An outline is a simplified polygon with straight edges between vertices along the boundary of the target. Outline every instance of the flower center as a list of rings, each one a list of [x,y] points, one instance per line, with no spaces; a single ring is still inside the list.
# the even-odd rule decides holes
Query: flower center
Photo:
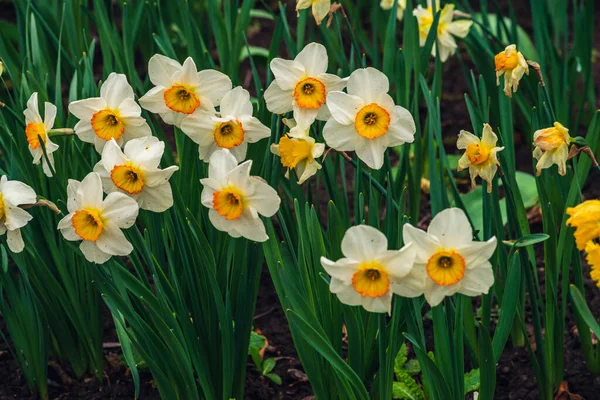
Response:
[[[214,131],[213,135],[216,143],[219,147],[224,148],[230,149],[239,145],[243,142],[244,138],[244,131],[242,125],[239,121],[235,120],[224,122],[217,125]]]
[[[505,52],[498,53],[494,58],[495,66],[495,70],[498,71],[505,69],[507,70],[511,70],[517,67],[518,63],[518,56],[516,51],[509,56],[506,56]]]
[[[163,97],[167,107],[176,112],[187,114],[193,113],[200,105],[200,100],[191,87],[180,85],[175,85],[164,91]]]
[[[92,116],[91,123],[92,127],[99,138],[106,140],[114,139],[117,140],[121,137],[125,129],[124,125],[120,118],[120,114],[118,110],[113,110],[106,108],[108,109],[101,110],[97,112]]]
[[[386,271],[380,263],[376,261],[370,261],[372,262],[361,263],[360,269],[353,274],[352,279],[352,283],[353,287],[361,296],[374,298],[383,296],[388,292],[390,284],[389,276]]]
[[[534,145],[539,147],[544,151],[550,151],[558,148],[565,143],[567,143],[568,135],[568,130],[562,126],[561,128],[555,127],[552,127],[540,130],[538,134],[534,135]]]
[[[293,95],[298,105],[303,108],[316,109],[320,108],[325,103],[326,97],[326,92],[325,85],[320,81],[314,78],[309,77],[298,82],[294,90]]]
[[[2,193],[0,193],[0,221],[3,221],[5,217],[6,213],[5,206]]]
[[[458,283],[464,276],[466,266],[464,258],[459,254],[453,250],[440,249],[428,259],[426,268],[428,276],[440,286],[449,286]]]
[[[484,146],[480,144],[473,143],[468,145],[466,150],[466,154],[469,160],[472,165],[479,165],[484,163],[488,161],[490,157],[490,150]]]
[[[102,220],[101,210],[94,208],[87,208],[76,211],[72,218],[72,224],[77,234],[84,240],[96,241],[102,233],[104,227],[104,223]]]
[[[243,194],[235,187],[229,186],[213,193],[213,206],[219,215],[223,216],[228,220],[238,219],[241,215],[243,210]]]
[[[37,149],[40,145],[39,136],[45,144],[47,139],[44,123],[37,123],[31,122],[26,125],[25,131],[27,140],[31,149]]]
[[[279,150],[282,166],[294,169],[298,163],[303,160],[313,161],[312,153],[314,145],[315,144],[305,140],[291,139],[286,135],[280,139],[279,146]]]
[[[144,174],[140,167],[130,162],[124,164],[115,166],[111,171],[110,177],[115,186],[124,191],[130,194],[135,194],[139,193],[143,190],[145,182],[144,181]]]
[[[355,118],[355,127],[359,135],[368,139],[374,139],[382,136],[387,133],[390,122],[390,116],[387,111],[375,103],[372,103],[361,108],[358,112]]]

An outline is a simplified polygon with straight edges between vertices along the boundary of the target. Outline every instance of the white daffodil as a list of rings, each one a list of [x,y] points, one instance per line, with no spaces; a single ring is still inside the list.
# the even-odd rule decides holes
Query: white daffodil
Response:
[[[19,181],[10,181],[3,175],[0,179],[0,236],[7,232],[7,243],[10,250],[15,253],[21,252],[24,248],[24,242],[20,230],[33,218],[30,214],[18,206],[26,204],[32,204],[36,202],[36,194],[31,187]]]
[[[309,125],[313,123],[315,119],[326,121],[330,116],[326,103],[327,94],[331,91],[341,91],[346,85],[346,80],[335,75],[326,73],[328,65],[328,57],[325,47],[318,43],[310,43],[298,54],[294,60],[285,60],[277,57],[271,61],[270,66],[275,78],[264,94],[265,99],[268,110],[276,114],[285,114],[292,111],[295,119]]]
[[[533,141],[534,146],[533,157],[537,159],[536,170],[536,175],[540,175],[542,169],[550,168],[552,165],[556,164],[558,168],[558,173],[563,177],[566,173],[566,162],[568,158],[568,149],[571,139],[568,129],[558,122],[555,122],[553,127],[538,130],[534,132]]]
[[[178,62],[162,55],[157,54],[150,58],[148,66],[148,72],[150,80],[156,86],[139,99],[141,106],[153,113],[158,113],[165,123],[179,127],[184,118],[198,109],[212,111],[219,105],[223,96],[233,87],[230,78],[221,72],[210,69],[197,72],[196,65],[191,57],[187,58],[182,65]]]
[[[29,149],[33,159],[33,164],[37,165],[41,161],[44,173],[50,178],[52,175],[52,171],[43,154],[45,149],[47,157],[53,170],[54,168],[54,162],[53,153],[60,147],[51,141],[48,133],[53,127],[57,112],[57,107],[48,102],[45,102],[44,109],[44,119],[42,119],[39,113],[38,102],[38,92],[32,94],[27,103],[27,107],[23,113],[25,117],[25,132],[29,145]],[[43,145],[40,142],[40,137]]]
[[[201,196],[202,204],[209,208],[209,219],[216,229],[226,232],[233,237],[242,237],[259,242],[264,242],[269,238],[259,214],[269,218],[277,212],[281,201],[276,191],[272,188],[261,178],[249,175],[252,163],[251,159],[238,165],[234,156],[226,148],[214,152],[210,159],[208,177],[200,180],[204,187]]]
[[[404,14],[404,12],[406,8],[406,0],[398,0],[397,11],[397,19],[399,20],[403,20]],[[388,10],[392,8],[394,4],[394,0],[381,0],[380,5],[381,9]]]
[[[100,175],[92,171],[80,182],[70,178],[67,189],[68,199],[67,205],[69,214],[59,222],[58,227],[65,239],[71,241],[81,241],[80,249],[87,260],[101,265],[113,256],[125,256],[131,253],[133,247],[121,230],[132,226],[135,222],[139,209],[137,202],[123,193],[115,192],[108,194],[104,200]]]
[[[424,280],[424,294],[427,301],[432,307],[437,305],[447,296],[459,293],[469,296],[477,296],[488,291],[494,282],[494,274],[489,259],[494,253],[496,246],[496,237],[484,242],[474,242],[471,227],[465,214],[461,209],[451,208],[442,211],[433,218],[426,232],[405,223],[403,229],[403,238],[405,243],[412,243],[416,253],[414,268],[411,272],[413,280]]]
[[[492,193],[492,180],[497,171],[499,163],[497,156],[498,152],[504,149],[504,147],[496,147],[497,137],[489,124],[484,124],[483,131],[481,139],[469,132],[461,130],[458,137],[457,148],[461,150],[465,150],[465,152],[458,162],[458,171],[469,168],[472,187],[475,187],[475,178],[479,176],[488,183],[487,189],[488,193]]]
[[[289,175],[290,169],[294,169],[298,178],[298,183],[301,184],[316,173],[322,166],[315,160],[322,155],[325,149],[325,145],[321,143],[316,143],[315,139],[309,136],[310,126],[303,125],[302,123],[298,124],[293,120],[284,120],[284,123],[290,128],[290,132],[280,138],[279,144],[272,144],[270,149],[273,154],[279,155],[283,166],[287,168],[285,177],[289,179]]]
[[[169,180],[173,173],[179,169],[176,165],[163,169],[159,169],[160,160],[164,152],[165,144],[154,137],[146,137],[129,141],[122,150],[114,140],[109,141],[104,148],[101,161],[96,164],[94,170],[101,178],[105,193],[121,192],[136,200],[140,208],[155,212],[163,212],[173,205],[173,195]]]
[[[253,108],[248,91],[239,86],[226,93],[220,103],[220,112],[199,110],[183,119],[180,129],[195,142],[199,145],[199,151],[200,159],[207,162],[215,151],[221,148],[229,149],[239,162],[245,160],[247,152],[248,143],[253,143],[270,136],[270,128],[264,125],[256,118],[252,116]]]
[[[319,26],[322,21],[328,14],[331,7],[331,0],[297,0],[296,10],[297,12],[302,9],[306,9],[312,7],[312,12],[316,22]]]
[[[454,54],[458,46],[454,37],[463,38],[467,36],[473,22],[470,20],[463,20],[453,21],[454,5],[450,3],[445,5],[441,12],[437,28],[437,45],[439,49],[440,62],[445,62],[449,56]],[[425,44],[434,20],[434,16],[432,6],[432,0],[427,0],[427,7],[426,9],[419,5],[413,11],[413,15],[417,18],[418,22],[421,47],[425,46]],[[431,55],[436,57],[436,43],[432,48]],[[436,0],[436,12],[440,11],[440,1]]]
[[[132,139],[151,135],[151,130],[145,119],[141,115],[141,109],[134,99],[133,89],[129,84],[125,75],[121,74],[111,73],[100,89],[100,97],[75,101],[69,104],[69,111],[80,120],[74,127],[75,133],[82,141],[94,144],[96,149],[100,154],[107,141],[115,139],[120,146]]]
[[[362,305],[367,311],[382,313],[391,311],[391,304],[394,293],[401,293],[407,297],[415,297],[422,294],[423,284],[421,280],[413,278],[410,274],[415,258],[415,251],[412,244],[408,244],[399,250],[388,250],[388,241],[384,234],[372,227],[365,225],[348,228],[341,242],[341,250],[345,257],[334,262],[321,256],[321,263],[326,272],[331,276],[330,291],[336,294],[341,302],[348,305]]]
[[[388,95],[389,81],[384,74],[374,68],[356,69],[351,75],[348,81],[347,94],[340,91],[330,92],[327,97],[327,101],[332,117],[326,124],[323,130],[323,136],[327,145],[339,151],[356,151],[358,157],[370,167],[379,170],[383,164],[385,150],[389,147],[401,145],[407,142],[413,142],[416,129],[414,120],[409,111],[402,107],[395,105],[393,99]]]

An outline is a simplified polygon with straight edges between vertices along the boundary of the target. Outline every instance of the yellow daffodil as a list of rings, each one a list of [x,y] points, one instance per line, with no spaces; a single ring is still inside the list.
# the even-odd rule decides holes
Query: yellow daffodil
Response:
[[[536,165],[537,175],[540,175],[542,169],[550,168],[553,164],[557,164],[559,174],[563,176],[566,174],[566,163],[568,156],[568,146],[571,140],[568,129],[558,122],[555,122],[553,127],[538,130],[534,133],[533,142],[535,148],[532,155],[538,160]]]
[[[27,107],[23,113],[25,116],[25,132],[29,145],[29,149],[33,159],[33,164],[38,165],[41,161],[44,173],[50,178],[52,175],[52,171],[43,153],[45,148],[47,158],[53,170],[54,168],[54,161],[53,154],[59,147],[57,144],[53,143],[48,135],[53,126],[57,112],[57,107],[46,101],[44,105],[44,119],[41,118],[38,106],[38,92],[32,94],[27,103]]]
[[[484,124],[482,137],[481,139],[469,132],[461,130],[458,137],[457,148],[461,150],[465,150],[465,152],[458,162],[458,172],[468,168],[470,174],[472,186],[475,187],[475,178],[479,176],[488,183],[487,189],[488,193],[492,193],[492,180],[496,173],[499,163],[497,156],[498,152],[504,149],[504,147],[496,147],[497,137],[489,124]]]
[[[567,225],[577,228],[574,233],[577,247],[579,250],[583,250],[588,242],[594,240],[600,240],[600,200],[594,199],[596,200],[588,200],[574,207],[570,207],[566,209],[566,213],[571,217],[566,222]]]
[[[600,245],[590,240],[586,245],[585,250],[587,254],[586,260],[591,268],[591,272],[590,273],[591,279],[595,281],[597,286],[600,287]]]
[[[397,11],[397,18],[398,20],[402,20],[404,15],[404,12],[406,8],[406,0],[398,0]],[[388,10],[392,8],[394,4],[394,0],[381,0],[380,5],[381,9]]]
[[[331,0],[297,0],[296,9],[297,13],[299,10],[306,9],[312,7],[312,12],[316,22],[318,26],[322,21],[328,14],[331,6]]]
[[[458,46],[454,37],[463,38],[467,36],[473,21],[467,20],[463,20],[453,21],[454,4],[446,4],[441,11],[437,29],[437,45],[439,48],[439,54],[441,62],[445,62],[449,56],[454,54]],[[413,15],[418,19],[420,43],[422,48],[425,44],[432,25],[434,21],[434,17],[432,5],[432,0],[428,0],[426,9],[419,5],[413,11]],[[431,55],[436,57],[436,44],[433,45]],[[436,12],[440,10],[440,1],[436,0]]]
[[[512,97],[512,93],[517,91],[519,82],[524,74],[529,74],[529,70],[528,65],[523,55],[516,50],[516,45],[512,44],[512,45],[507,46],[505,50],[497,54],[494,58],[496,75],[497,77],[497,85],[500,86],[500,76],[504,75],[504,92],[508,97]]]
[[[24,248],[24,242],[20,230],[33,218],[30,214],[18,206],[26,204],[32,204],[36,202],[36,195],[33,189],[29,186],[21,182],[12,180],[10,182],[4,174],[0,179],[0,236],[7,232],[7,243],[10,250],[15,253],[21,252]]]

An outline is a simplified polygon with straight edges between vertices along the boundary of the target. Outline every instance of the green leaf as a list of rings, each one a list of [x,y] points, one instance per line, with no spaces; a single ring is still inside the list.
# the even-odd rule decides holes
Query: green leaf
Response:
[[[265,359],[262,364],[262,375],[266,375],[271,372],[274,368],[276,364],[276,360],[273,358],[267,358],[269,359]]]
[[[403,370],[407,360],[406,343],[403,343],[395,359],[394,364],[394,372],[398,374],[398,371]]]
[[[468,392],[479,390],[480,386],[480,369],[474,369],[464,374],[464,382],[465,396]]]
[[[529,246],[546,241],[550,236],[546,234],[542,233],[537,233],[539,234],[534,234],[526,235],[515,241],[511,241],[507,240],[503,241],[503,243],[509,246],[517,248],[521,248]]]
[[[400,369],[397,374],[397,378],[398,382],[394,382],[394,387],[398,386],[398,391],[402,392],[404,397],[396,397],[397,393],[394,394],[394,398],[407,399],[419,399],[419,400],[424,398],[423,392],[415,380],[415,379],[410,376],[407,371]]]
[[[282,380],[280,376],[274,373],[271,373],[264,375],[275,383],[275,384],[280,385],[282,384]]]
[[[424,398],[421,396],[415,395],[411,390],[405,383],[401,382],[393,382],[393,399],[399,399],[418,400]]]
[[[537,52],[533,43],[529,36],[521,26],[517,24],[516,29],[519,46],[518,50],[524,55],[526,59],[531,59],[535,60],[539,59]],[[492,13],[486,15],[490,30],[494,32],[498,31],[499,20],[497,14],[490,14]],[[511,32],[512,23],[511,19],[507,17],[503,17],[504,23]],[[477,29],[482,36],[487,35],[478,24],[473,24],[473,29]],[[502,42],[507,43],[508,39],[505,34],[504,30],[501,30],[500,38]],[[482,21],[482,15],[479,13],[473,13],[471,18]]]
[[[600,326],[591,312],[585,300],[585,299],[575,285],[571,284],[570,289],[571,298],[575,307],[580,314],[584,321],[586,323],[590,330],[592,330],[597,337],[600,337]]]

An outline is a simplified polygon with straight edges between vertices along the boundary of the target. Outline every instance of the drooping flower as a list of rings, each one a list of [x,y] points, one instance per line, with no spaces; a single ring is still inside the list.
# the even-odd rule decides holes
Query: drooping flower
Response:
[[[52,169],[54,169],[54,162],[53,153],[60,147],[52,142],[48,134],[53,127],[57,112],[57,107],[46,101],[44,105],[44,119],[41,118],[38,105],[38,92],[32,94],[27,103],[27,107],[23,113],[25,117],[25,132],[29,145],[29,149],[33,159],[33,164],[38,165],[41,161],[44,173],[49,177],[52,177]],[[51,168],[43,154],[44,148]]]
[[[286,120],[286,125],[290,128],[290,132],[280,138],[279,144],[272,144],[270,149],[273,154],[279,155],[283,166],[287,168],[285,177],[289,179],[289,173],[291,169],[294,169],[298,178],[298,183],[301,184],[316,173],[322,166],[315,160],[322,155],[325,149],[325,145],[321,143],[316,143],[315,139],[309,136],[309,132],[310,126],[299,125],[293,120]]]
[[[441,12],[437,28],[437,46],[439,49],[440,62],[445,62],[449,56],[454,54],[458,46],[454,37],[465,38],[468,34],[473,21],[469,20],[461,20],[453,21],[454,5],[450,3],[445,5]],[[432,5],[432,0],[427,0],[427,7],[426,9],[419,5],[413,10],[413,14],[418,20],[420,43],[420,47],[424,47],[432,25],[434,21],[434,17]],[[432,48],[431,55],[436,57],[436,43]],[[436,12],[440,10],[440,1],[436,0]]]
[[[284,114],[293,110],[294,117],[297,121],[302,120],[304,124],[311,125],[315,119],[326,121],[330,115],[326,103],[327,94],[331,91],[341,91],[346,85],[346,80],[342,79],[335,75],[326,73],[328,65],[328,57],[325,47],[318,43],[310,43],[298,54],[294,60],[285,60],[277,57],[271,61],[270,66],[275,78],[264,94],[264,98],[269,111],[276,114]]]
[[[356,69],[351,75],[348,81],[347,94],[340,91],[330,92],[327,97],[327,102],[333,118],[328,120],[323,130],[323,136],[328,146],[340,151],[356,151],[357,156],[371,168],[380,169],[383,164],[385,150],[389,147],[402,145],[407,142],[413,142],[416,129],[413,117],[408,110],[400,106],[395,105],[393,99],[388,95],[389,81],[384,74],[374,68]]]
[[[496,246],[496,237],[484,242],[473,242],[472,230],[466,215],[460,208],[449,208],[438,213],[431,222],[426,232],[405,223],[403,229],[403,238],[405,243],[412,243],[416,253],[415,265],[411,272],[413,279],[424,279],[424,294],[427,301],[432,307],[437,305],[447,296],[459,293],[469,296],[477,296],[488,291],[494,282],[494,274],[489,259],[494,253]]]
[[[566,222],[567,225],[576,228],[574,235],[577,247],[579,250],[583,250],[588,242],[594,240],[600,240],[600,200],[595,199],[593,200],[588,200],[574,207],[567,207],[566,212],[570,217]]]
[[[331,0],[297,0],[296,11],[312,7],[312,12],[316,22],[318,26],[322,21],[328,14],[331,7]]]
[[[198,71],[196,65],[191,57],[187,58],[182,65],[174,60],[156,53],[149,61],[148,68],[149,79],[156,86],[139,99],[141,106],[153,113],[158,113],[165,123],[179,127],[183,119],[198,109],[210,111],[214,111],[214,107],[219,106],[222,98],[233,87],[230,78],[226,75],[218,71],[210,69]]]
[[[229,149],[239,162],[245,160],[247,152],[248,143],[253,143],[270,136],[270,128],[261,123],[258,119],[252,116],[253,108],[248,91],[239,86],[226,93],[221,100],[219,113],[212,111],[198,110],[182,120],[181,127],[183,132],[199,145],[199,151],[200,159],[207,162],[215,151],[221,148]]]
[[[132,139],[151,135],[151,130],[145,119],[141,115],[141,109],[134,99],[133,89],[129,84],[125,75],[121,74],[111,73],[100,89],[100,97],[75,101],[69,104],[69,111],[80,120],[74,127],[75,133],[82,141],[94,144],[96,149],[100,154],[107,141],[115,139],[120,146]]]
[[[406,0],[398,0],[397,11],[397,19],[399,20],[403,20],[404,14],[404,12],[406,8]],[[394,0],[381,0],[380,5],[381,9],[388,10],[392,8],[394,4]]]
[[[0,236],[7,232],[7,243],[10,250],[15,253],[21,252],[24,248],[24,242],[20,230],[33,218],[30,214],[18,206],[28,204],[32,204],[36,202],[36,195],[33,189],[29,186],[19,181],[11,180],[10,182],[4,174],[0,179]]]
[[[59,222],[58,227],[65,239],[69,241],[82,241],[79,247],[86,259],[91,262],[101,264],[107,261],[113,256],[125,256],[131,253],[133,247],[121,230],[131,227],[135,222],[139,209],[137,202],[123,193],[115,192],[108,194],[104,200],[100,175],[92,171],[80,182],[76,180],[70,179],[67,187],[68,201],[67,205],[69,214]]]
[[[498,152],[504,149],[504,147],[496,147],[497,137],[489,124],[484,124],[483,131],[481,139],[469,132],[461,130],[458,137],[457,148],[461,150],[465,150],[465,152],[458,162],[458,172],[468,168],[470,174],[472,186],[475,187],[475,178],[479,176],[488,183],[487,189],[488,193],[492,193],[492,180],[496,173],[499,163],[497,156]]]
[[[264,242],[269,238],[259,214],[269,218],[277,212],[281,201],[275,190],[259,177],[250,176],[252,160],[246,161],[239,165],[233,155],[226,148],[214,152],[210,159],[208,177],[200,180],[204,187],[201,196],[202,204],[209,209],[209,219],[216,229],[226,232],[233,237],[242,237],[259,242]]]
[[[504,75],[504,92],[508,97],[512,97],[512,93],[517,91],[519,82],[524,74],[529,74],[529,67],[522,53],[521,53],[516,50],[516,45],[511,44],[503,51],[497,54],[494,58],[497,81],[497,85],[500,86],[500,76]]]
[[[566,163],[568,156],[568,147],[571,140],[568,129],[564,127],[561,123],[555,122],[553,127],[538,130],[534,132],[533,141],[535,148],[532,156],[538,160],[536,165],[537,175],[539,176],[542,169],[550,168],[553,164],[557,165],[559,174],[563,176],[566,174]]]
[[[597,286],[600,287],[600,244],[590,241],[585,245],[585,250],[587,254],[586,259],[587,262],[591,268],[590,275],[591,279],[595,281]]]
[[[331,276],[330,291],[336,294],[342,303],[353,306],[361,305],[369,312],[390,313],[393,294],[396,293],[406,297],[415,297],[422,294],[423,284],[422,280],[412,278],[410,274],[415,258],[415,251],[412,245],[408,244],[399,250],[388,250],[388,241],[384,234],[372,227],[365,225],[348,228],[341,242],[341,247],[344,257],[334,262],[321,256],[321,263],[326,272]]]
[[[173,205],[173,195],[169,180],[173,173],[179,169],[176,165],[163,169],[158,168],[166,145],[155,137],[145,137],[129,141],[122,150],[114,140],[107,143],[102,152],[102,159],[94,166],[94,171],[101,177],[104,190],[107,194],[114,192],[121,192],[136,200],[140,208],[155,212],[163,212]]]

